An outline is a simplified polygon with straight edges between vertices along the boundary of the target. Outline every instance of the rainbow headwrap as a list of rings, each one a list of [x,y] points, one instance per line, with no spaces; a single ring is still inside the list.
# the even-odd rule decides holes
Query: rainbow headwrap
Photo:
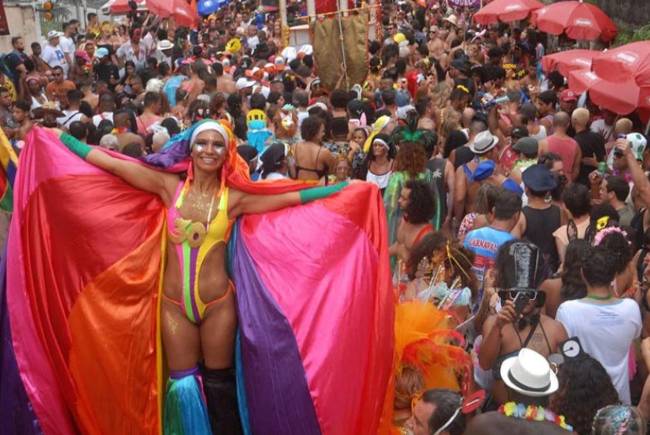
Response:
[[[28,135],[16,180],[15,207],[8,243],[6,305],[3,310],[3,364],[0,370],[0,417],[4,417],[3,433],[90,434],[123,433],[160,434],[162,425],[163,368],[158,317],[166,241],[165,208],[157,196],[134,189],[116,177],[74,156],[53,134],[36,126]],[[389,280],[385,218],[377,187],[359,182],[330,198],[266,214],[241,217],[229,247],[232,277],[236,284],[240,325],[237,368],[242,416],[248,433],[320,433],[355,434],[376,430],[392,368],[393,295]],[[253,183],[248,178],[248,166],[236,153],[234,138],[229,130],[228,156],[222,171],[224,183],[244,192],[271,194],[295,190],[307,186],[293,181]],[[147,160],[171,172],[188,169],[189,141],[195,126],[172,139],[162,153]]]
[[[16,154],[2,129],[0,129],[0,209],[6,211],[11,212],[13,209],[13,186],[18,163],[18,159]]]

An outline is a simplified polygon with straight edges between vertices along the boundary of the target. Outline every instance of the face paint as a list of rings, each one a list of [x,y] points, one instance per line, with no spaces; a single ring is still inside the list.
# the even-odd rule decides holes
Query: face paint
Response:
[[[215,153],[219,155],[221,155],[225,154],[226,150],[226,148],[224,144],[220,142],[208,142],[202,143],[204,142],[200,143],[196,143],[194,146],[197,152],[201,153],[207,151],[207,150],[211,145],[213,148]]]

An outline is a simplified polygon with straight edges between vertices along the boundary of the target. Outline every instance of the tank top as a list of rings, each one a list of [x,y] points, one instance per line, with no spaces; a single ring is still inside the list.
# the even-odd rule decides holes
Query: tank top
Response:
[[[523,208],[523,212],[526,218],[526,230],[522,237],[538,246],[545,262],[550,271],[555,272],[559,265],[559,258],[553,234],[561,225],[561,212],[558,206],[552,205],[545,209],[538,209],[527,206]]]
[[[373,173],[369,168],[366,177],[366,181],[376,184],[382,190],[386,188],[388,184],[391,174],[392,176],[392,171],[389,171],[383,174],[378,175]]]
[[[538,132],[534,134],[530,134],[529,136],[537,140],[538,142],[547,138],[547,133],[546,128],[545,126],[540,124]]]
[[[563,162],[564,170],[567,173],[571,173],[577,154],[578,145],[574,139],[567,137],[562,138],[555,136],[547,136],[548,151],[558,154],[561,158]]]

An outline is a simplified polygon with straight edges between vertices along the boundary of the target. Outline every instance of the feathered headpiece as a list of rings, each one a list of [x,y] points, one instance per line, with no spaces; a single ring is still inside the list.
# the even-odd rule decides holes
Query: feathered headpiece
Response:
[[[396,144],[407,142],[420,143],[428,150],[433,148],[436,144],[437,140],[437,136],[432,130],[417,128],[418,120],[417,114],[409,114],[405,124],[398,127],[393,131],[392,138],[393,142]]]

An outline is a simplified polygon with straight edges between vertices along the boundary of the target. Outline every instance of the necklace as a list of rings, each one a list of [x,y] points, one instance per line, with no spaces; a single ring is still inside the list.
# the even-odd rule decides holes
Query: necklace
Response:
[[[612,299],[613,297],[611,294],[606,296],[589,295],[588,293],[588,295],[584,297],[587,299],[591,299],[595,300],[604,301]]]
[[[502,414],[508,417],[523,419],[525,420],[542,422],[547,421],[553,423],[562,428],[573,433],[573,427],[567,424],[564,416],[555,414],[555,413],[541,406],[531,405],[527,406],[523,404],[514,402],[508,402],[500,406],[499,411]]]
[[[205,225],[201,222],[183,218],[179,216],[174,220],[175,230],[170,235],[172,241],[178,244],[183,243],[185,240],[191,248],[199,248],[208,232],[210,219],[215,201],[216,195],[212,194],[209,208],[207,213]],[[201,211],[205,208],[197,202],[193,202],[192,205],[195,210]]]

